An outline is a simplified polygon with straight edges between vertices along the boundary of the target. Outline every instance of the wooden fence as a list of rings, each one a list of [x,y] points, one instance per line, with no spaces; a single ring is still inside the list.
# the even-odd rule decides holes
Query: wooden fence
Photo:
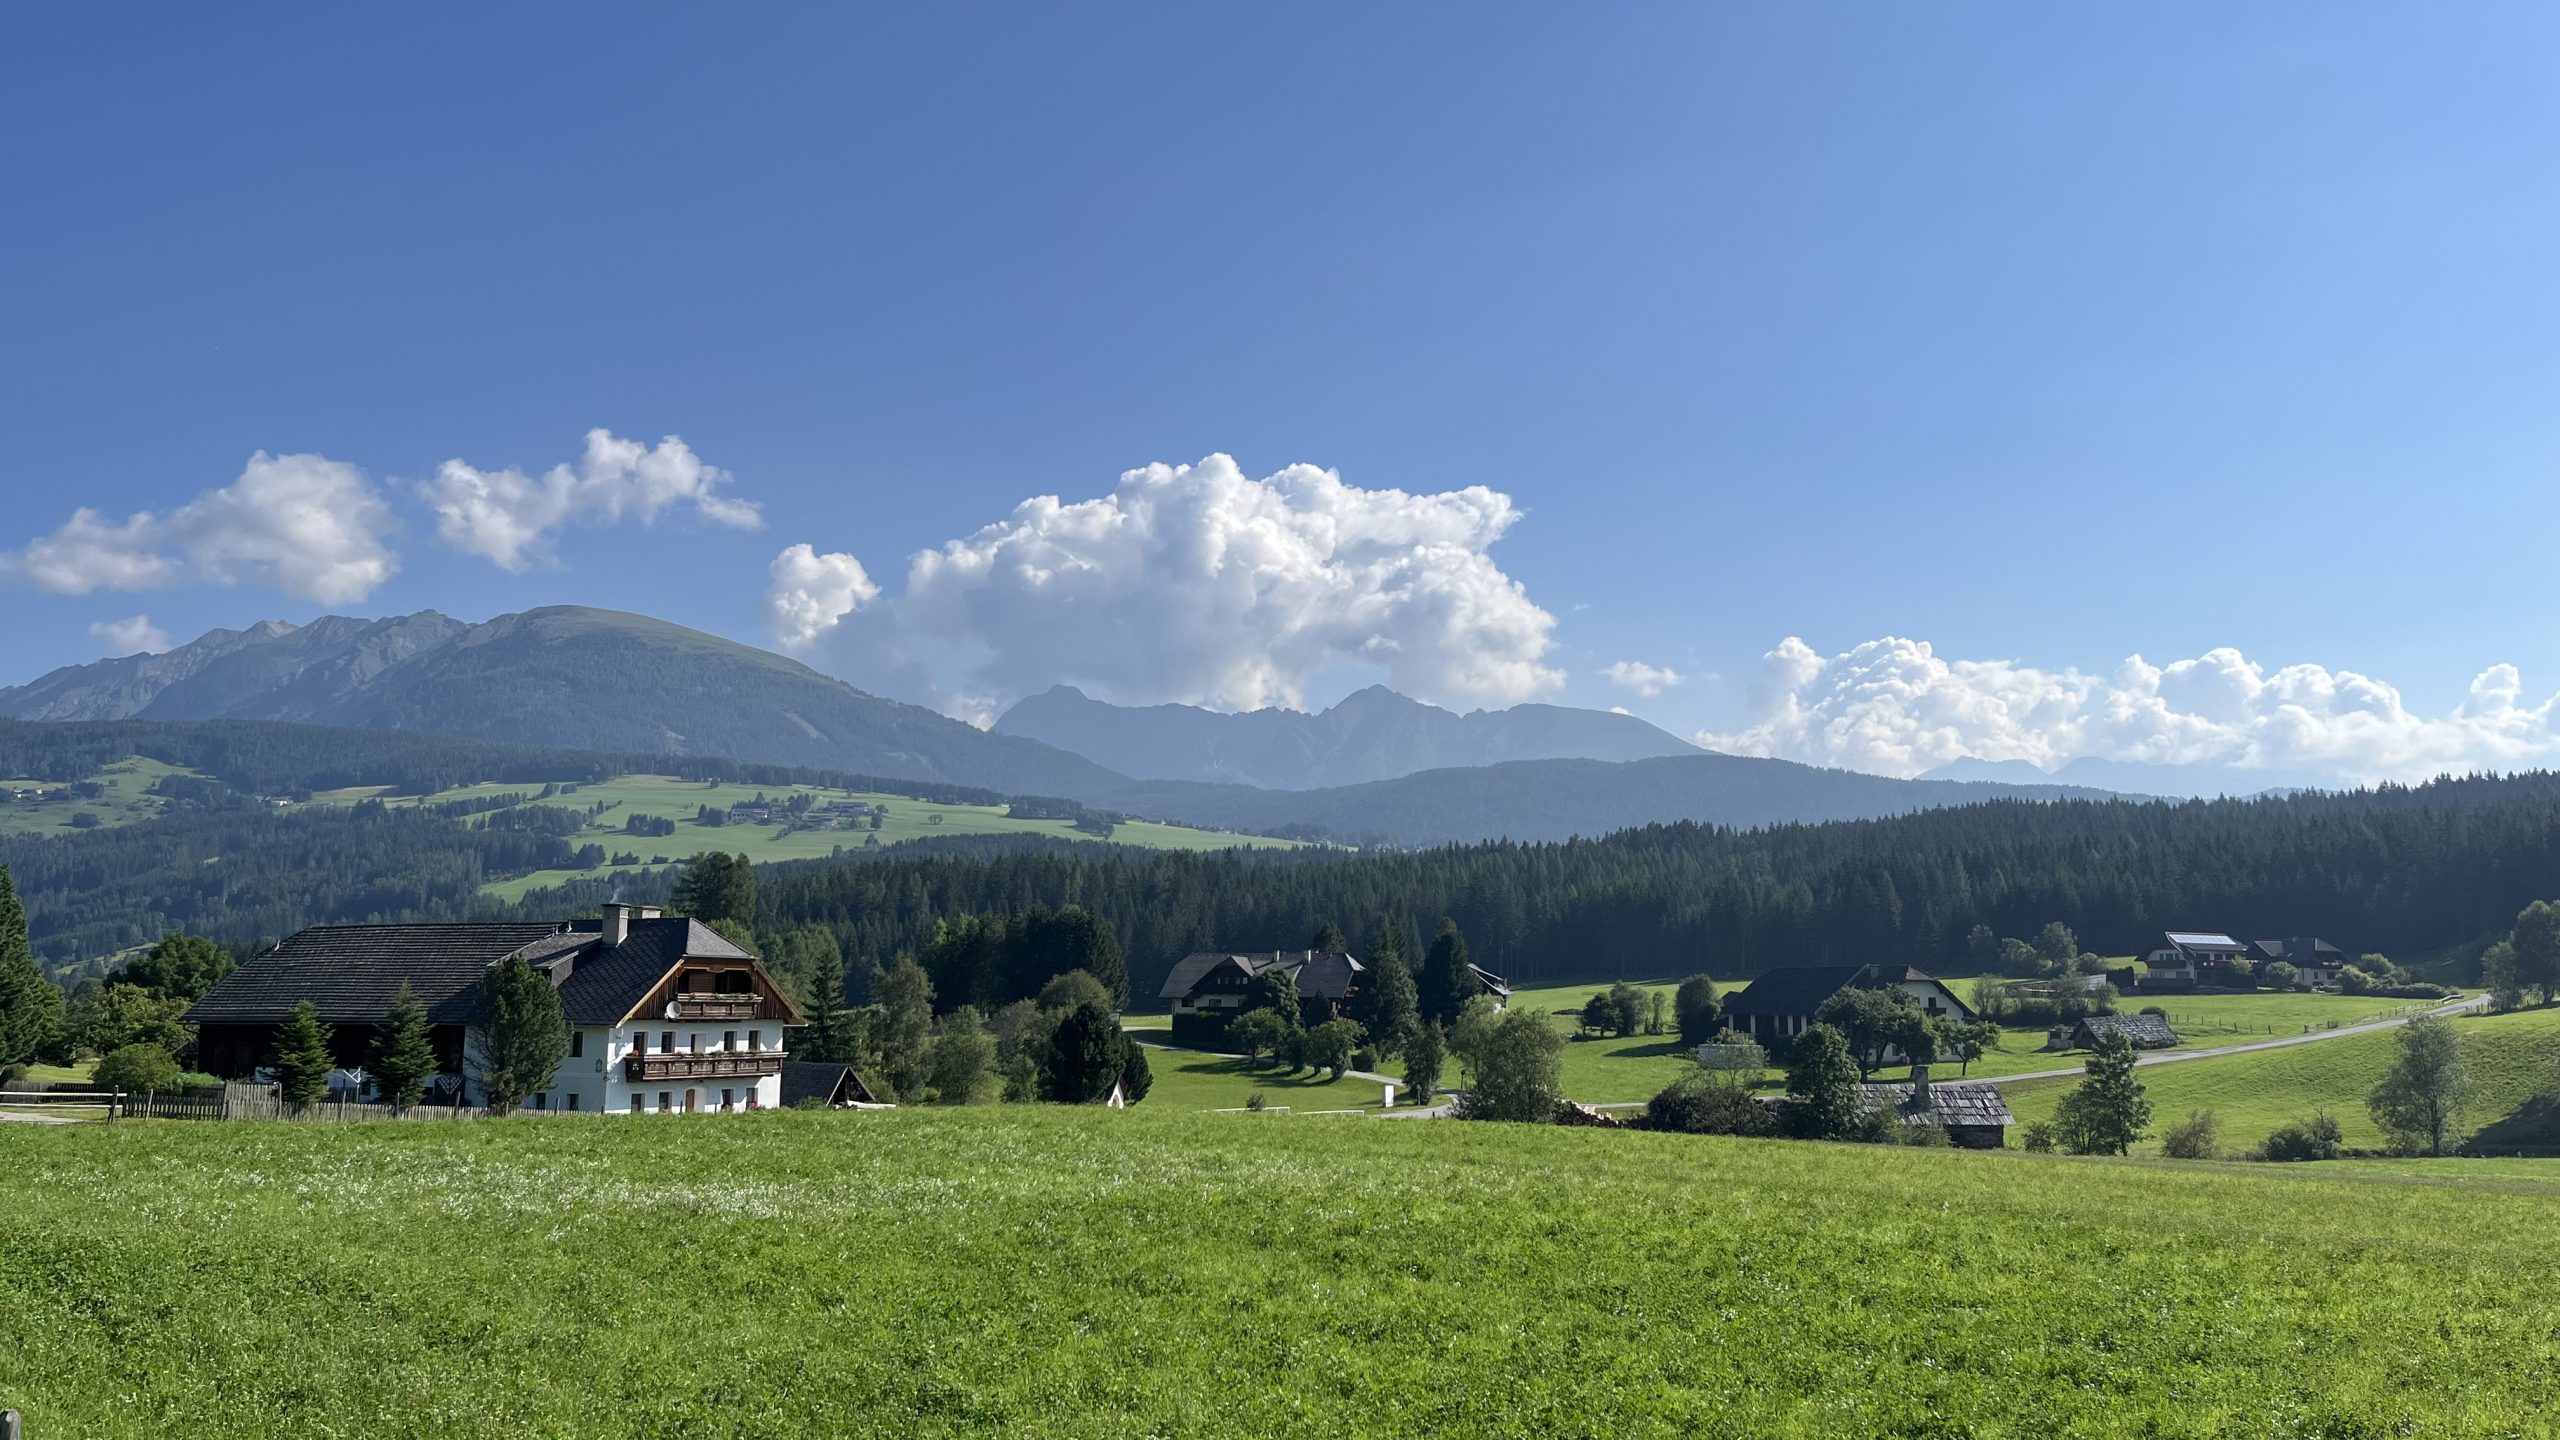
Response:
[[[422,1120],[480,1119],[489,1113],[479,1108],[422,1105],[403,1110],[385,1105],[330,1100],[298,1109],[285,1105],[276,1086],[231,1082],[215,1087],[200,1087],[179,1091],[138,1093],[54,1086],[38,1091],[0,1091],[0,1108],[38,1108],[46,1111],[95,1112],[110,1120],[121,1117],[184,1120],[279,1119],[317,1121]]]

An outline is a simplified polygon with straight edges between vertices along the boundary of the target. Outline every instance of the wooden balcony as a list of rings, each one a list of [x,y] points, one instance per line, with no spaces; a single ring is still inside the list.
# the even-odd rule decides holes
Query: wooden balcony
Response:
[[[778,1075],[785,1056],[780,1050],[757,1051],[667,1052],[629,1055],[625,1061],[625,1079],[630,1082],[741,1078],[751,1079]]]
[[[752,994],[678,994],[669,1002],[667,1018],[678,1020],[712,1021],[750,1020],[759,1018],[763,1006],[762,997]]]

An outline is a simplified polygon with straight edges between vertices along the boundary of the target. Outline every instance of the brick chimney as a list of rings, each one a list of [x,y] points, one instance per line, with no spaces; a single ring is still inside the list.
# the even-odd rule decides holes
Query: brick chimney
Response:
[[[1916,1108],[1925,1109],[1931,1105],[1930,1068],[1927,1064],[1914,1064],[1911,1070],[1911,1103]]]

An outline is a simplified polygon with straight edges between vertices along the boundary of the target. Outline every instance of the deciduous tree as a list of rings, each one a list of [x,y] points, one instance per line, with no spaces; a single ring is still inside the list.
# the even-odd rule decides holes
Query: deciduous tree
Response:
[[[2060,1102],[2055,1117],[2064,1147],[2074,1154],[2127,1154],[2131,1145],[2143,1137],[2153,1110],[2143,1085],[2135,1077],[2136,1053],[2129,1038],[2118,1032],[2103,1036],[2085,1064],[2086,1079]]]
[[[2396,1151],[2441,1156],[2462,1143],[2462,1120],[2473,1088],[2452,1025],[2442,1018],[2425,1015],[2398,1028],[2395,1061],[2368,1097],[2368,1111],[2389,1136]]]
[[[1863,1115],[1858,1088],[1862,1074],[1841,1031],[1819,1021],[1794,1038],[1788,1049],[1787,1092],[1791,1101],[1787,1114],[1792,1132],[1809,1139],[1843,1139],[1855,1132]]]
[[[1404,1084],[1414,1104],[1429,1106],[1440,1083],[1446,1052],[1445,1036],[1437,1021],[1424,1023],[1405,1047]]]
[[[980,1104],[995,1097],[1000,1083],[996,1067],[997,1045],[987,1032],[981,1013],[973,1006],[963,1005],[940,1020],[930,1047],[929,1084],[935,1103],[945,1105]]]
[[[1470,1064],[1470,1085],[1456,1107],[1460,1118],[1542,1123],[1553,1121],[1561,1102],[1560,1059],[1563,1039],[1542,1017],[1527,1010],[1507,1011],[1490,1029]]]
[[[92,1077],[93,1083],[101,1089],[137,1094],[176,1090],[183,1080],[178,1062],[166,1051],[151,1044],[135,1044],[116,1049],[100,1061]]]
[[[1675,991],[1674,1002],[1675,1021],[1683,1043],[1692,1046],[1707,1043],[1713,1039],[1719,1028],[1721,1006],[1717,988],[1712,979],[1704,974],[1694,974],[1683,980]]]
[[[696,855],[685,867],[671,894],[672,905],[680,912],[707,923],[726,919],[751,928],[755,924],[757,905],[756,880],[748,856],[713,851]]]

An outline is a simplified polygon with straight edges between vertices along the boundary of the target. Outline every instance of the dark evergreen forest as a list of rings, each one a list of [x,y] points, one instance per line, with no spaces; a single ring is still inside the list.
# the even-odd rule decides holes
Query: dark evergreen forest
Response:
[[[2508,779],[2462,779],[2347,794],[2214,802],[2002,802],[1868,821],[1741,831],[1682,824],[1556,844],[1495,843],[1375,856],[1320,852],[1182,854],[1063,844],[894,848],[873,860],[794,863],[760,869],[758,929],[827,926],[857,964],[922,949],[943,918],[1081,905],[1117,931],[1135,997],[1151,997],[1174,959],[1197,948],[1265,949],[1301,945],[1325,922],[1361,940],[1388,916],[1427,936],[1443,914],[1459,921],[1477,962],[1528,985],[1705,970],[1730,977],[1782,966],[1870,960],[1944,966],[1959,956],[1974,924],[2022,938],[2059,918],[2099,953],[2134,953],[2171,927],[2225,929],[2249,937],[2318,933],[2354,953],[2380,951],[2408,960],[2475,950],[2532,899],[2560,896],[2560,776],[2536,774]],[[552,905],[602,897],[563,893]]]

